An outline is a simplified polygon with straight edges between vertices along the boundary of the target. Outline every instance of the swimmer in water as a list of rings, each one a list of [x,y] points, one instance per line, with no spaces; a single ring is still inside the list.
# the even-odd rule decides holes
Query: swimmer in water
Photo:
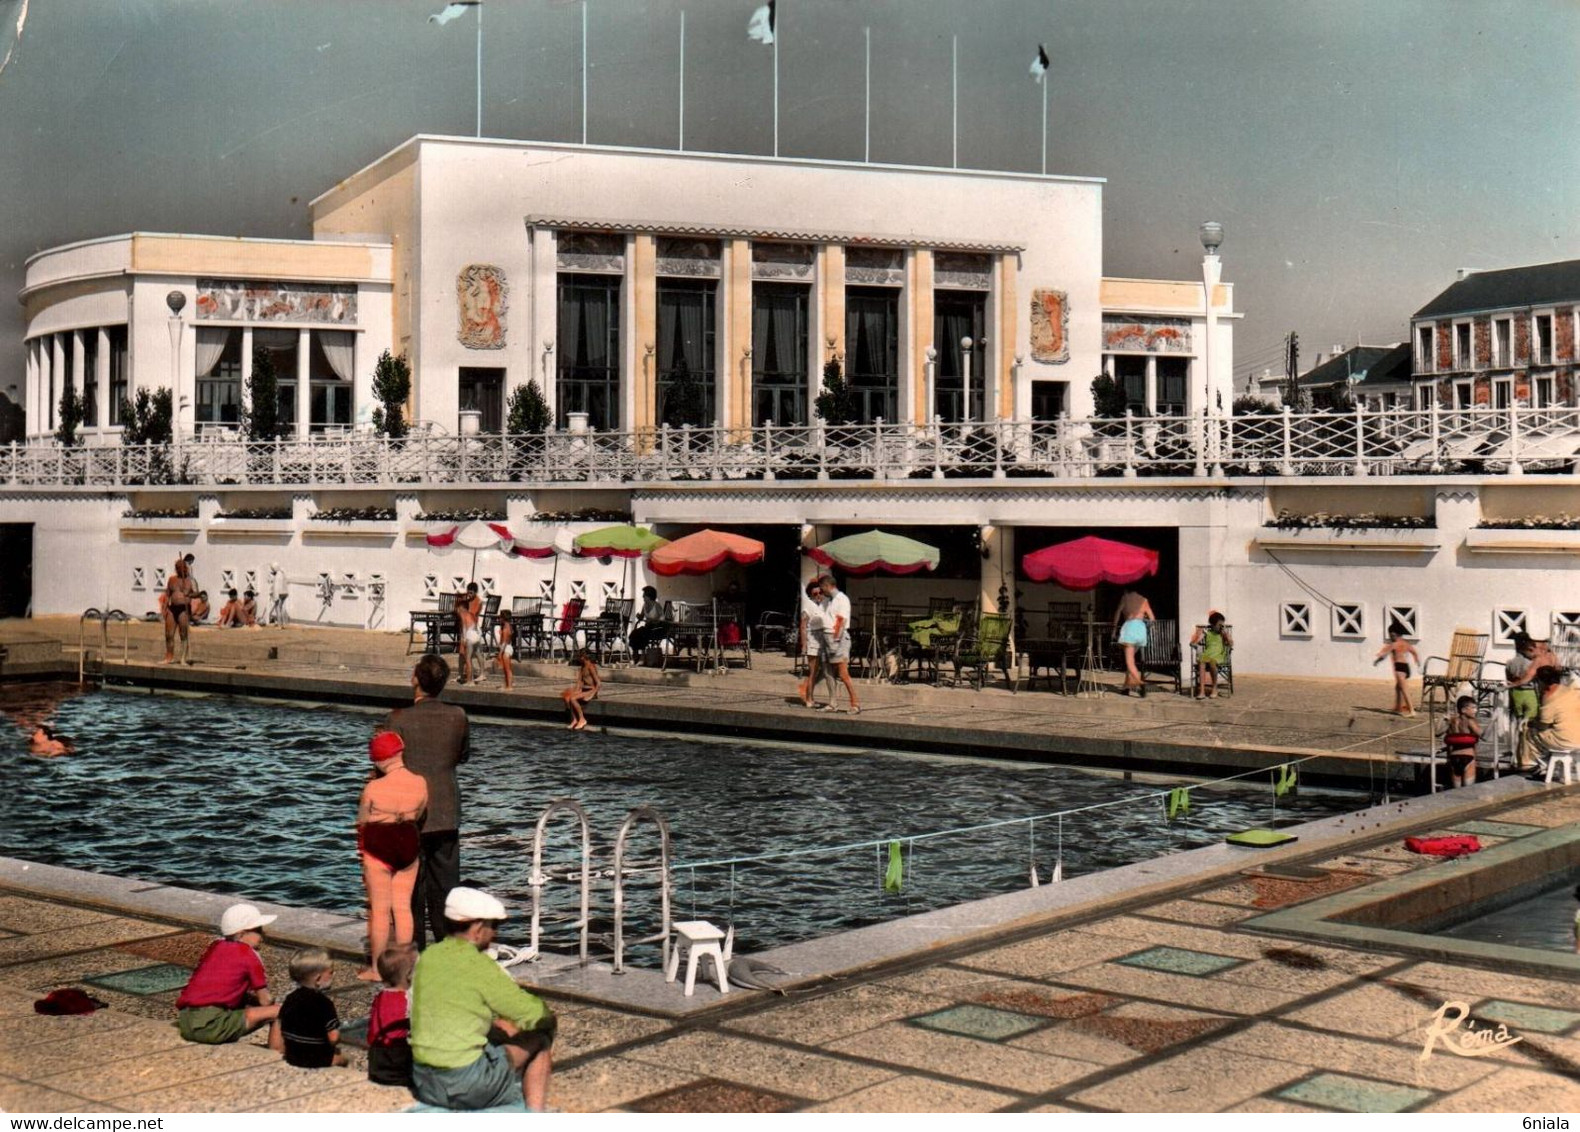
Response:
[[[70,748],[65,741],[59,738],[53,728],[46,724],[40,724],[33,732],[30,739],[30,753],[39,757],[58,757],[70,753]]]

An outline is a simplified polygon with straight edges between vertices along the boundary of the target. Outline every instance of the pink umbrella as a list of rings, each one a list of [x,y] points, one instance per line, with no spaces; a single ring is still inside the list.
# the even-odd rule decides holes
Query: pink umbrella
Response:
[[[1160,558],[1157,552],[1124,543],[1092,536],[1051,546],[1025,556],[1021,562],[1028,577],[1037,582],[1053,581],[1067,590],[1088,592],[1103,582],[1124,585],[1157,573]]]

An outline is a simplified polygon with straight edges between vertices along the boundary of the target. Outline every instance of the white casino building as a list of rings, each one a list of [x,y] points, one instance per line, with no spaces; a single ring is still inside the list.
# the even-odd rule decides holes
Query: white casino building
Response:
[[[757,608],[787,608],[800,548],[855,529],[885,526],[946,547],[940,576],[863,581],[857,591],[915,605],[941,595],[1018,604],[1035,637],[1050,603],[1075,598],[1016,575],[1022,554],[1093,530],[1159,549],[1165,565],[1150,587],[1160,615],[1190,625],[1220,607],[1235,625],[1242,670],[1356,675],[1392,620],[1439,653],[1456,624],[1543,628],[1580,602],[1568,596],[1569,531],[1498,539],[1486,520],[1580,510],[1572,477],[1521,475],[1518,457],[1444,463],[1449,440],[1498,423],[1424,410],[1355,421],[1230,416],[1235,308],[1208,225],[1202,277],[1174,282],[1103,277],[1101,180],[417,136],[313,200],[310,242],[135,233],[52,248],[29,260],[25,287],[27,444],[0,457],[0,583],[10,611],[148,610],[176,553],[196,553],[200,581],[274,591],[297,620],[396,628],[455,579],[456,560],[435,560],[419,537],[444,515],[480,510],[521,531],[588,510],[625,514],[673,535],[702,524],[745,530],[770,542],[770,562],[743,576]],[[598,598],[631,586],[617,563],[492,561],[478,570],[497,593]],[[163,472],[120,443],[122,397],[162,387],[174,390],[178,438]],[[373,364],[385,349],[409,358],[415,435],[397,446],[371,434]],[[257,351],[273,357],[287,441],[248,447],[237,432]],[[1422,525],[1407,530],[1287,531],[1269,524],[1279,512],[1403,515]],[[533,381],[554,415],[550,434],[507,435],[511,393]],[[821,423],[814,408],[828,360],[838,359],[850,387],[849,424]],[[68,388],[86,399],[81,448],[56,445],[59,405]],[[1092,377],[1111,373],[1131,415],[1093,420]],[[674,597],[706,592],[708,578],[661,584]],[[312,516],[349,508],[374,516],[333,523]]]

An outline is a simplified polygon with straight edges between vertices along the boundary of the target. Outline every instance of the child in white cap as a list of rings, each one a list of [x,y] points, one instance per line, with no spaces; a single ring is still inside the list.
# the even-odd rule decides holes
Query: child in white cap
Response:
[[[230,1043],[276,1018],[280,1007],[273,1003],[267,987],[267,976],[256,948],[263,942],[263,929],[278,917],[264,914],[254,905],[242,902],[226,909],[219,921],[219,938],[209,945],[177,1001],[179,1031],[185,1040],[207,1044]]]
[[[509,913],[494,896],[474,888],[458,887],[449,892],[444,908],[446,938],[423,951],[417,962],[410,999],[413,1088],[418,1100],[443,1109],[473,1111],[511,1105],[519,1095],[529,1111],[544,1111],[551,1068],[550,1048],[555,1030],[555,1016],[541,999],[518,986],[504,970],[484,953],[496,938],[498,925]]]

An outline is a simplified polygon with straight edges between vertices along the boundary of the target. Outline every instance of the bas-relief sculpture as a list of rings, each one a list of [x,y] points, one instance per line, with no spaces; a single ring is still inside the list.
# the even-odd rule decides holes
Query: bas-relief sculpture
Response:
[[[1038,288],[1031,292],[1030,342],[1033,361],[1048,364],[1061,364],[1069,361],[1068,330],[1068,294],[1064,291]]]
[[[457,278],[458,340],[463,346],[474,349],[503,349],[506,344],[506,328],[505,317],[508,306],[508,289],[504,271],[495,265],[472,264],[462,269]]]
[[[199,320],[250,322],[300,322],[354,325],[357,321],[357,291],[354,285],[317,284],[305,285],[266,281],[198,279],[196,285],[195,317]]]
[[[1192,347],[1190,320],[1158,317],[1131,318],[1106,315],[1103,320],[1103,347],[1105,351],[1143,351],[1151,353],[1191,353]]]

